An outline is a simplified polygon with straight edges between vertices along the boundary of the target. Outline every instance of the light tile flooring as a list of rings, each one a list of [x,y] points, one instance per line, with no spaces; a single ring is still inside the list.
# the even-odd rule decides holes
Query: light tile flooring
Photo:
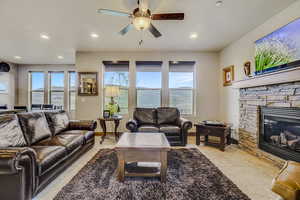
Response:
[[[273,177],[278,173],[279,169],[266,162],[240,150],[234,145],[230,145],[224,153],[214,147],[204,146],[197,147],[204,154],[228,177],[246,194],[253,200],[274,200],[279,199],[277,195],[270,191],[270,187]],[[82,157],[75,162],[64,172],[43,190],[40,194],[33,199],[35,200],[50,200],[54,198],[57,193],[61,190],[63,186],[67,184],[90,159],[102,148],[113,148],[115,143],[114,138],[111,136],[106,138],[104,144],[99,145],[100,137],[96,137],[96,142],[95,147],[82,156]],[[188,140],[188,147],[195,147],[195,137],[191,136]]]

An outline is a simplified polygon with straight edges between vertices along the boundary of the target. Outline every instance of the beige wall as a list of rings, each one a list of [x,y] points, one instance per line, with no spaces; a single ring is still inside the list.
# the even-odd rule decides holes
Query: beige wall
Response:
[[[215,53],[185,52],[77,52],[76,57],[76,70],[79,72],[98,72],[99,80],[99,96],[93,97],[85,97],[79,96],[76,103],[77,107],[76,114],[76,119],[96,119],[102,115],[103,95],[102,97],[103,83],[102,77],[103,69],[102,60],[126,60],[130,61],[130,69],[131,75],[135,73],[135,60],[158,61],[163,61],[163,71],[168,65],[168,61],[179,60],[196,61],[196,87],[195,91],[196,93],[195,97],[196,105],[196,115],[187,117],[195,122],[200,120],[209,119],[219,119],[219,89],[218,85],[219,55]],[[125,117],[121,125],[121,130],[126,132],[125,123],[131,117],[135,102],[135,75],[130,77],[129,100],[129,115]]]
[[[274,16],[263,24],[258,27],[227,47],[221,51],[220,56],[220,94],[220,116],[222,120],[229,122],[234,123],[235,127],[239,126],[238,125],[239,111],[239,94],[238,90],[227,87],[222,87],[222,68],[231,65],[235,65],[235,75],[236,80],[240,80],[245,78],[243,70],[243,63],[246,61],[252,61],[252,70],[253,72],[255,67],[254,60],[255,46],[254,42],[259,39],[294,20],[300,17],[300,2],[298,1],[289,7],[278,14]]]
[[[4,105],[4,104],[8,105],[9,108],[12,108],[14,105],[17,98],[16,92],[17,74],[17,65],[10,63],[9,63],[11,68],[9,72],[0,72],[0,81],[6,84],[8,88],[8,93],[2,94],[0,94],[0,105]]]

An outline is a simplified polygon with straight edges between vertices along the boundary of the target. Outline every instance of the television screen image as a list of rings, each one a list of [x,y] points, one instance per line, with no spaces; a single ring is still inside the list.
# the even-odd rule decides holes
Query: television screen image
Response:
[[[264,37],[260,39],[255,42],[256,49],[255,56],[256,72],[260,72],[269,71],[276,68],[282,68],[287,66],[287,64],[292,63],[296,61],[300,61],[300,18],[296,20],[283,27]]]

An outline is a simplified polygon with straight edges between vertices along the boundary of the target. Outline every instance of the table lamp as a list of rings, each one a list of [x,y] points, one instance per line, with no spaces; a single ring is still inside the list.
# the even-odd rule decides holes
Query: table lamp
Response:
[[[120,90],[118,86],[107,86],[105,89],[105,96],[110,98],[110,102],[106,105],[106,109],[110,111],[110,115],[112,116],[116,113],[120,112],[120,110],[119,105],[115,102],[114,98],[119,96],[120,94]]]

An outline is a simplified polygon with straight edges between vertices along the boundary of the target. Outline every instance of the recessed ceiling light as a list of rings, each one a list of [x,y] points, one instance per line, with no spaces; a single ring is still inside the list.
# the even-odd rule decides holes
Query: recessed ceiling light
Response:
[[[20,56],[14,56],[14,58],[19,60],[23,58]]]
[[[95,33],[92,33],[89,35],[93,38],[99,38],[99,35]]]
[[[190,36],[191,39],[196,39],[198,36],[198,34],[196,33],[191,33]]]
[[[178,64],[180,62],[177,61],[173,61],[173,64]]]
[[[216,2],[216,6],[219,7],[223,5],[223,1],[221,0],[217,1]]]
[[[50,38],[50,36],[48,34],[42,33],[40,34],[40,38],[47,40],[51,39]]]
[[[58,59],[64,59],[64,57],[62,56],[57,56]]]

